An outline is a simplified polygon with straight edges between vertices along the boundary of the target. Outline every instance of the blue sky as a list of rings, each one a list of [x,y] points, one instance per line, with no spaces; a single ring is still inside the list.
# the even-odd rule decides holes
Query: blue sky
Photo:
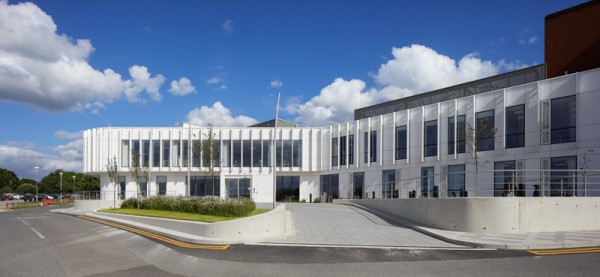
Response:
[[[32,166],[41,166],[43,174],[58,169],[81,171],[81,131],[90,128],[110,126],[170,126],[183,122],[232,126],[242,126],[274,118],[277,91],[282,93],[280,117],[309,126],[323,126],[352,119],[352,109],[533,65],[543,63],[544,16],[586,1],[202,1],[97,1],[53,0],[28,2],[0,0],[0,167],[15,171],[22,178],[34,177]]]

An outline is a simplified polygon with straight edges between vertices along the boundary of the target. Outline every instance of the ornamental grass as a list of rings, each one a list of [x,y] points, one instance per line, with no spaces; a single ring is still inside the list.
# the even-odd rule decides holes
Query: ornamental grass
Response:
[[[134,198],[127,199],[122,203],[121,208],[125,208],[134,209],[138,208],[138,200],[140,209],[160,210],[165,211],[192,213],[217,216],[233,216],[237,217],[249,215],[256,207],[255,203],[251,199],[245,198],[220,198],[215,196],[193,197],[171,196],[153,196],[151,197],[138,199]]]

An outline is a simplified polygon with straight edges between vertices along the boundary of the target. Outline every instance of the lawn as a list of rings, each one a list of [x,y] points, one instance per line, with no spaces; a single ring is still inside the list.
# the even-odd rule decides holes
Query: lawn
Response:
[[[242,218],[244,217],[231,217],[217,216],[197,214],[189,213],[177,212],[154,210],[132,209],[102,209],[98,212],[104,212],[109,213],[130,215],[162,218],[182,220],[194,221],[211,223],[236,219]],[[270,210],[266,209],[256,209],[247,216],[252,216],[264,213]]]

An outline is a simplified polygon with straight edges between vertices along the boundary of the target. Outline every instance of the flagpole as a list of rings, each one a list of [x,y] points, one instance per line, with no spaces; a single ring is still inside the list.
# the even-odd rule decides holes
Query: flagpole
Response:
[[[273,168],[273,209],[275,209],[276,203],[276,150],[277,132],[278,118],[278,114],[280,99],[280,92],[278,92],[278,96],[276,110],[275,122],[274,126],[273,145],[273,152],[272,156],[273,156],[272,162]]]

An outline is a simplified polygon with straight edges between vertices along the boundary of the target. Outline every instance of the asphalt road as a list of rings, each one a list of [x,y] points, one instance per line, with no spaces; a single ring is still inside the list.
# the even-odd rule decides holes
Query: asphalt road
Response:
[[[536,256],[524,251],[433,249],[371,249],[245,245],[233,245],[227,250],[208,250],[183,248],[147,238],[121,230],[71,216],[49,213],[47,208],[34,208],[0,213],[0,276],[226,276],[305,276],[309,275],[342,276],[398,276],[402,275],[489,276],[519,275],[524,276],[562,276],[597,275],[600,265],[597,261],[600,257],[598,253],[549,256]]]

